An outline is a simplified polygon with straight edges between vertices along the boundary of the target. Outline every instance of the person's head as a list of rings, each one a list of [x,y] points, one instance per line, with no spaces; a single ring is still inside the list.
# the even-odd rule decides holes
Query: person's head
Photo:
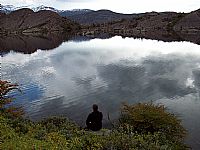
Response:
[[[94,104],[93,105],[93,110],[94,112],[98,111],[98,105]]]

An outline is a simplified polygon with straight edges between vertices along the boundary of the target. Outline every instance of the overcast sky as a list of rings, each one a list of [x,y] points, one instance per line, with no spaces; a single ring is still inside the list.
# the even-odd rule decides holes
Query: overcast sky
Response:
[[[101,9],[109,9],[116,12],[127,13],[136,13],[154,11],[170,11],[185,12],[189,12],[200,8],[200,0],[0,0],[0,4],[5,5],[13,5],[17,6],[32,5],[36,6],[41,5],[51,6],[56,8],[59,9],[82,9],[84,8],[96,10]]]

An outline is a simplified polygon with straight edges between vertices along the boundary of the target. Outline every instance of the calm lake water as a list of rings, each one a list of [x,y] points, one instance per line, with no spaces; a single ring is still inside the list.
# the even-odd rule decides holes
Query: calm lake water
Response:
[[[97,103],[104,116],[103,123],[105,127],[109,127],[110,123],[107,118],[108,113],[112,121],[117,119],[122,102],[134,103],[151,101],[163,104],[168,108],[168,111],[172,112],[179,116],[189,133],[187,141],[194,149],[200,148],[200,67],[200,46],[189,42],[165,42],[153,40],[149,40],[128,38],[122,38],[117,36],[109,39],[94,39],[87,41],[72,41],[64,42],[56,48],[47,51],[39,49],[31,54],[25,54],[12,51],[1,56],[1,78],[7,80],[18,83],[23,93],[12,93],[17,99],[14,103],[23,105],[26,111],[26,115],[31,119],[36,120],[53,115],[63,115],[72,119],[82,126],[85,126],[85,121],[88,114],[91,110],[92,104]]]

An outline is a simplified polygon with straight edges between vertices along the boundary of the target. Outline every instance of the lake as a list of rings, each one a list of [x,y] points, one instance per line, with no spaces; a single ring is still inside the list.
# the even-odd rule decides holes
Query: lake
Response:
[[[110,127],[111,124],[107,116],[113,121],[117,119],[122,102],[126,102],[130,104],[141,102],[152,102],[166,105],[168,111],[175,113],[183,122],[184,127],[187,129],[189,134],[186,142],[192,145],[193,149],[198,149],[200,146],[200,110],[200,45],[195,44],[188,42],[165,42],[154,40],[115,37],[100,39],[90,39],[79,38],[72,40],[58,40],[58,44],[53,40],[45,43],[45,39],[39,40],[39,42],[32,42],[36,40],[31,38],[25,48],[20,46],[16,48],[10,47],[4,52],[2,52],[1,63],[1,79],[18,83],[22,93],[15,92],[11,94],[16,97],[15,103],[24,106],[27,117],[33,120],[38,120],[44,117],[55,115],[63,115],[73,120],[84,127],[88,113],[92,111],[91,105],[95,103],[99,105],[99,109],[103,112],[104,117],[103,124],[104,127]],[[25,55],[22,49],[28,50]]]

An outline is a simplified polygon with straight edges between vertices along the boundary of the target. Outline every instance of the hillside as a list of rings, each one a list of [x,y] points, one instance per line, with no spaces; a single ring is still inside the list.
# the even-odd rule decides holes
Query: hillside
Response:
[[[153,39],[167,41],[188,41],[200,44],[200,10],[199,10],[188,13],[165,12],[151,12],[140,14],[134,17],[130,18],[123,19],[116,21],[117,20],[104,23],[86,25],[79,34],[82,35],[95,36],[103,33],[107,33],[113,36],[115,35],[119,35],[125,37],[144,38],[149,39]]]
[[[176,31],[185,32],[193,32],[200,31],[200,9],[197,10],[192,12],[187,15],[178,22],[177,23],[174,27],[175,32]]]
[[[9,33],[27,33],[40,32],[44,33],[56,31],[67,31],[71,32],[77,30],[79,27],[80,26],[76,23],[64,17],[62,17],[56,13],[48,10],[44,10],[36,12],[33,11],[33,10],[26,8],[22,8],[24,9],[17,10],[5,15],[5,14],[2,15],[1,13],[0,18],[0,23],[1,21],[0,28],[0,32],[8,34]]]
[[[89,12],[93,12],[93,10],[87,9],[81,9],[65,10],[60,10],[53,7],[46,6],[42,5],[36,7],[30,6],[26,6],[16,7],[12,5],[1,5],[0,3],[0,13],[4,13],[8,14],[14,11],[25,8],[28,8],[34,11],[35,12],[37,12],[43,10],[48,10],[58,13],[60,16],[65,17],[76,15],[82,15]]]
[[[123,19],[124,18],[130,18],[135,17],[135,14],[122,14],[113,12],[109,10],[100,10],[96,11],[88,9],[82,9],[64,10],[60,10],[55,8],[42,5],[37,7],[25,6],[20,7],[16,7],[12,5],[1,5],[0,3],[0,12],[8,14],[14,11],[25,8],[28,8],[36,12],[43,10],[49,10],[57,13],[61,16],[64,17],[68,17],[73,20],[79,23],[83,24],[102,23],[110,21],[119,20]]]
[[[71,10],[67,10],[59,11],[58,14],[64,17],[69,17],[74,18],[72,16],[80,15],[84,15],[90,12],[95,12],[93,10],[87,9],[75,9]],[[77,20],[76,20],[77,22],[79,21]]]
[[[123,19],[122,19],[118,21],[109,21],[105,23],[100,24],[96,24],[90,25],[85,27],[82,31],[84,35],[90,33],[88,34],[103,33],[101,32],[109,33],[113,35],[132,36],[142,36],[140,35],[146,36],[144,35],[152,36],[152,38],[160,34],[162,35],[165,34],[173,34],[173,28],[174,24],[184,17],[186,15],[182,13],[170,12],[160,12],[162,13],[154,12],[149,12],[147,13],[139,14],[136,16],[131,18]]]
[[[1,13],[0,11],[0,19],[6,15],[5,13]]]
[[[119,20],[118,21],[124,18],[133,18],[137,16],[136,14],[126,14],[116,13],[109,10],[99,10],[97,11],[90,11],[86,13],[80,14],[69,16],[69,18],[81,24],[88,24],[99,23],[103,23],[113,21]]]

